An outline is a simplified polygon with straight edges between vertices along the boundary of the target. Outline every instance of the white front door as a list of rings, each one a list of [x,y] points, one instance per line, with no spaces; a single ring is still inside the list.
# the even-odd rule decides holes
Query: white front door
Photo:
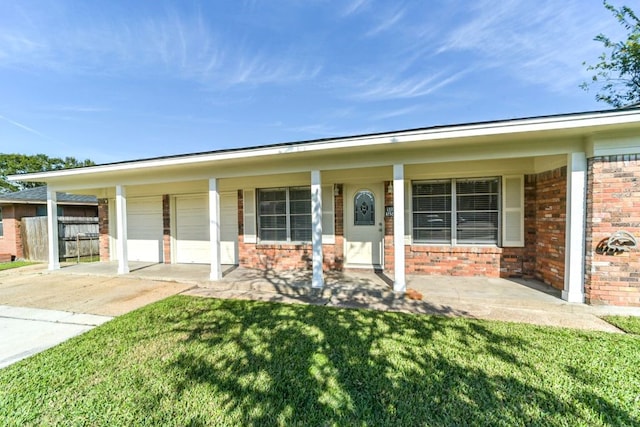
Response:
[[[345,232],[344,249],[346,268],[383,268],[383,236],[384,232],[383,187],[381,183],[362,185],[345,185]]]

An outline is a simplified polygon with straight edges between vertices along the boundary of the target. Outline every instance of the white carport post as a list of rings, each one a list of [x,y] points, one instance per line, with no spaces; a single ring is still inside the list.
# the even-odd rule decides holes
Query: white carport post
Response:
[[[585,153],[580,152],[568,154],[567,175],[566,210],[565,269],[564,289],[562,293],[562,299],[574,303],[584,303],[585,230],[586,192],[586,180],[587,162]]]
[[[393,220],[394,227],[393,231],[394,253],[394,292],[406,292],[405,264],[405,251],[404,238],[405,220],[404,222],[405,199],[404,164],[395,164],[393,167],[393,207],[394,211]]]
[[[118,267],[117,274],[125,274],[129,273],[127,243],[127,218],[126,195],[126,188],[122,185],[116,185],[116,212],[117,234],[117,240],[116,247],[118,259]]]
[[[55,270],[60,269],[59,257],[58,234],[57,202],[57,194],[55,190],[48,186],[47,189],[47,214],[48,236],[48,256],[49,260],[48,267],[49,270]]]
[[[324,284],[323,271],[323,259],[322,236],[322,198],[321,175],[320,170],[313,170],[311,173],[311,201],[312,223],[312,288],[323,288]]]
[[[222,279],[221,257],[220,236],[220,196],[218,188],[218,180],[215,178],[209,178],[209,223],[210,245],[210,254],[211,258],[210,263],[210,280],[215,281]]]

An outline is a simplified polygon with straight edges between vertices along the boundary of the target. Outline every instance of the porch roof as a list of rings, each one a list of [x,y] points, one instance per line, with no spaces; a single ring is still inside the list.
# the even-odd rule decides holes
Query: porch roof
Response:
[[[61,188],[73,188],[87,178],[105,180],[126,176],[130,178],[144,173],[159,172],[174,172],[179,168],[225,167],[252,166],[262,161],[285,157],[298,160],[340,154],[383,153],[400,150],[442,148],[449,150],[466,145],[490,142],[500,142],[512,145],[519,142],[539,142],[541,154],[545,154],[542,145],[553,138],[585,138],[601,132],[621,132],[640,129],[640,108],[624,108],[622,109],[564,114],[450,125],[443,125],[396,131],[257,146],[131,160],[86,167],[8,176],[12,181],[43,182]],[[536,146],[529,148],[528,156],[536,150]]]

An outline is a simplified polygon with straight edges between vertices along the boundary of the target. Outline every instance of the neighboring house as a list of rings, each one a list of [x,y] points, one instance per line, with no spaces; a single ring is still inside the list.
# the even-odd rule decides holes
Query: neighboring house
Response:
[[[10,179],[47,182],[50,190],[48,204],[56,206],[55,190],[98,196],[102,260],[118,260],[118,273],[127,274],[129,261],[211,264],[211,279],[221,278],[221,263],[264,269],[311,268],[313,287],[323,287],[323,270],[351,268],[381,269],[393,279],[395,291],[406,290],[405,274],[425,274],[498,277],[530,276],[562,290],[562,297],[569,302],[640,306],[640,263],[638,250],[621,251],[606,245],[615,232],[623,230],[640,237],[640,109],[623,109],[445,126],[139,160],[74,169],[14,176]]]
[[[16,192],[0,194],[0,253],[6,258],[10,257],[12,259],[24,257],[20,225],[23,217],[47,216],[47,187],[36,187]],[[98,204],[95,196],[69,194],[65,193],[57,193],[58,204],[56,208],[57,216],[90,217],[97,217]]]

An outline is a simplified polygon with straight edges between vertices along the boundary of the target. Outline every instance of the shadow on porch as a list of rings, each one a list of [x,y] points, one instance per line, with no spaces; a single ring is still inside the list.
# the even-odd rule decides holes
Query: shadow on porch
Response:
[[[587,329],[615,331],[613,327],[597,317],[595,308],[585,305],[568,303],[560,299],[560,291],[534,280],[473,277],[463,277],[424,275],[407,275],[407,288],[415,290],[422,294],[422,300],[413,300],[402,294],[394,293],[392,289],[393,277],[379,272],[352,270],[341,272],[333,271],[325,272],[325,286],[321,289],[311,289],[311,272],[302,270],[280,271],[269,269],[250,269],[228,265],[223,266],[224,275],[220,281],[209,281],[209,266],[202,264],[156,264],[129,262],[130,272],[127,276],[146,280],[167,281],[191,284],[196,287],[184,293],[192,296],[257,300],[274,302],[315,304],[349,308],[360,308],[488,319]],[[61,269],[64,273],[115,276],[117,272],[117,263],[101,263],[68,265]]]

